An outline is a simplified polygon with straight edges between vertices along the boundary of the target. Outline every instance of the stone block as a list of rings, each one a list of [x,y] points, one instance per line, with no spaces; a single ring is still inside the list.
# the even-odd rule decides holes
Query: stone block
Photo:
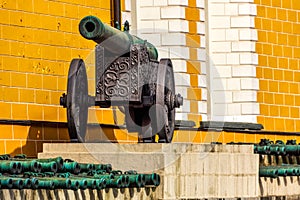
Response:
[[[257,14],[256,5],[254,4],[240,4],[239,7],[238,11],[239,15],[251,15],[256,16]]]
[[[158,7],[141,7],[140,10],[139,15],[140,19],[147,20],[159,20],[161,15],[160,8]]]
[[[206,49],[198,48],[197,51],[197,60],[202,61],[206,61],[207,52]]]
[[[224,77],[225,78],[221,77],[221,74],[214,74],[216,75],[213,81],[212,88],[213,86],[214,91],[224,91],[227,87],[227,79]],[[216,71],[220,68],[222,68],[218,66],[218,67],[213,70]]]
[[[237,4],[227,3],[229,4],[225,4],[225,15],[233,16],[237,16],[238,14],[239,9],[238,8],[238,4]]]
[[[225,41],[226,39],[225,40],[226,33],[226,29],[212,29],[211,32],[211,41],[215,42],[216,41]]]
[[[155,193],[154,199],[188,199],[219,198],[252,197],[255,195],[255,180],[258,180],[258,155],[253,155],[253,146],[237,145],[190,144],[179,143],[165,144],[107,144],[101,143],[97,144],[89,143],[84,144],[45,144],[44,148],[47,152],[39,154],[39,158],[54,157],[59,154],[64,158],[69,158],[80,162],[103,163],[111,163],[114,169],[119,169],[123,171],[131,169],[136,170],[140,173],[147,173],[156,172],[161,175],[161,185],[151,192]],[[141,199],[139,195],[144,195],[143,189],[139,191],[134,190],[130,197],[126,191],[121,198]],[[92,198],[91,193],[88,193],[85,198]],[[110,199],[114,199],[115,197],[108,195]],[[290,184],[295,184],[295,181],[290,181]],[[254,189],[250,191],[249,187],[253,187]]]
[[[227,54],[226,55],[226,60],[227,64],[232,65],[236,65],[240,64],[240,56],[239,58],[240,54],[238,53],[229,53]]]
[[[189,32],[189,25],[188,21],[184,20],[169,20],[168,27],[169,27],[169,31],[172,32]]]
[[[199,8],[205,8],[205,4],[204,0],[196,0],[196,6]]]
[[[202,87],[206,88],[207,86],[207,80],[206,75],[198,75],[198,87]]]
[[[231,50],[234,52],[254,52],[255,50],[255,42],[249,41],[240,41],[238,42],[232,42],[232,45]]]
[[[254,17],[250,16],[238,16],[236,17],[231,17],[231,27],[234,28],[254,28],[255,26],[255,24]]]
[[[190,75],[185,73],[176,73],[175,75],[174,73],[174,77],[176,81],[176,85],[181,86],[190,86]]]
[[[196,22],[197,26],[197,33],[200,34],[204,35],[206,31],[205,24],[204,22]]]
[[[258,114],[256,115],[260,114],[259,105],[258,103],[243,103],[242,106],[242,114],[248,115],[253,114]]]
[[[225,13],[225,4],[214,3],[212,4],[211,5],[213,9],[211,11],[211,15],[213,16],[224,15]]]
[[[211,19],[211,28],[230,28],[230,17],[224,16],[212,16]]]
[[[212,98],[213,98],[215,103],[232,103],[232,92],[226,91],[217,91],[212,94]]]
[[[160,21],[156,21],[152,22],[154,23],[154,32],[157,33],[165,33],[169,31],[168,29],[168,25],[169,21],[167,20],[158,20]]]
[[[257,65],[258,63],[258,54],[254,53],[241,53],[240,56],[240,64],[253,65]]]
[[[170,58],[173,59],[189,59],[190,57],[189,49],[188,47],[178,46],[172,46],[174,47],[170,48]]]
[[[249,89],[247,90],[259,90],[259,80],[256,78],[242,78],[241,81],[241,89],[245,90]]]
[[[160,34],[146,33],[142,33],[144,34],[139,34],[139,36],[145,40],[146,40],[155,46],[161,46],[162,42],[161,40],[161,36]]]
[[[226,29],[226,41],[238,41],[239,39],[239,33],[238,29]]]
[[[186,44],[186,38],[185,34],[181,33],[165,33],[163,34],[162,35],[162,45],[174,46],[178,46],[182,45],[185,46]]]
[[[201,99],[203,101],[207,101],[207,95],[208,97],[207,89],[206,88],[202,88],[201,90],[202,94]]]
[[[221,41],[223,42],[214,42],[213,41],[212,46],[211,48],[212,52],[217,53],[227,52],[231,52],[231,42],[225,42]]]
[[[207,113],[207,102],[202,101],[198,101],[198,112],[201,113],[205,113],[203,114]]]
[[[168,0],[168,5],[170,5],[168,6],[173,5],[188,6],[188,0]]]
[[[184,19],[185,17],[185,8],[180,6],[169,6],[167,7],[162,7],[161,10],[161,18],[164,19]],[[159,16],[160,18],[160,15]]]
[[[257,30],[255,29],[242,29],[240,30],[239,31],[239,36],[240,38],[238,39],[243,40],[257,41],[258,39]]]
[[[173,68],[174,72],[187,72],[187,64],[185,60],[174,60],[176,59],[172,60]]]
[[[230,78],[232,79],[227,79],[227,85],[226,89],[229,90],[240,90],[241,88],[241,83],[239,78]]]
[[[255,102],[257,99],[257,92],[255,91],[235,91],[237,92],[233,92],[233,102]]]
[[[227,64],[226,59],[226,54],[212,54],[210,58],[212,62],[213,65],[225,65]]]
[[[154,0],[153,4],[154,2],[154,6],[167,6],[168,4],[168,0]]]
[[[241,113],[241,104],[237,103],[229,103],[231,104],[227,104],[227,114],[233,116],[241,115],[242,111]]]
[[[256,69],[255,65],[241,65],[239,66],[232,66],[232,76],[235,77],[256,77]]]
[[[140,6],[142,7],[149,6],[153,6],[153,0],[140,0],[139,3]]]

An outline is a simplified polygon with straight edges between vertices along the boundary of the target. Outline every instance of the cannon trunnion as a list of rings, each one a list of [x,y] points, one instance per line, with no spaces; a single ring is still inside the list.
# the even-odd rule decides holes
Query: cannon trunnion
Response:
[[[104,24],[97,18],[93,16],[87,16],[80,21],[79,28],[80,32],[85,38],[93,40],[98,43],[95,48],[96,82],[96,92],[95,96],[88,96],[87,78],[85,66],[83,60],[79,59],[73,59],[70,66],[68,77],[67,94],[63,94],[60,100],[61,105],[67,108],[67,112],[68,128],[71,141],[76,142],[84,142],[87,124],[88,106],[99,106],[105,108],[112,106],[118,106],[125,114],[126,127],[129,132],[139,132],[139,142],[155,142],[155,136],[158,135],[158,142],[166,142],[168,143],[172,141],[175,124],[175,108],[182,106],[183,100],[180,94],[175,94],[175,88],[173,68],[172,63],[170,59],[165,59],[157,60],[157,51],[153,45],[137,37],[110,27]]]

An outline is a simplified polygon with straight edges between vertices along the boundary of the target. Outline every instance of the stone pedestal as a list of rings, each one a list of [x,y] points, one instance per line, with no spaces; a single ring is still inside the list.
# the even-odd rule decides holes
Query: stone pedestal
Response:
[[[156,198],[161,199],[189,199],[212,198],[237,198],[258,197],[258,173],[259,159],[258,155],[253,154],[253,146],[239,145],[223,145],[201,144],[171,143],[173,144],[132,144],[98,143],[69,144],[62,143],[58,144],[44,144],[43,153],[38,154],[39,158],[44,158],[60,156],[81,162],[100,163],[111,163],[114,169],[119,169],[123,171],[130,170],[136,170],[140,173],[148,173],[155,172],[160,174],[161,178],[161,185],[156,189],[155,194]]]

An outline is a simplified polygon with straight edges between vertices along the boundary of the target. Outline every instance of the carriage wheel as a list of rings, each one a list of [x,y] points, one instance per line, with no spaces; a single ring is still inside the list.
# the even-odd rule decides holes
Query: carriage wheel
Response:
[[[165,143],[169,143],[172,141],[175,124],[175,107],[178,107],[178,105],[175,105],[177,96],[175,94],[175,87],[173,70],[171,60],[169,59],[161,59],[158,68],[157,78],[156,93],[156,101],[155,110],[152,126],[154,129],[153,131],[159,135],[159,142]]]
[[[88,88],[87,75],[85,65],[83,59],[73,59],[70,65],[68,74],[67,91],[66,101],[67,115],[67,120],[69,135],[72,142],[85,142],[85,137],[87,125],[88,109]]]

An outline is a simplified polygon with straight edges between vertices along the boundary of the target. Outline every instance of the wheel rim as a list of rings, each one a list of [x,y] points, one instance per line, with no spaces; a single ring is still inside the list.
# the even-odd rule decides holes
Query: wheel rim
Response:
[[[67,112],[68,128],[69,134],[71,141],[76,142],[84,142],[87,124],[88,106],[88,93],[87,76],[85,66],[83,60],[79,59],[73,59],[70,65],[68,76],[67,93]]]
[[[175,93],[175,87],[173,70],[171,61],[168,59],[161,59],[161,60],[158,67],[158,73],[156,91],[156,99],[155,112],[156,112],[155,116],[156,130],[159,136],[159,142],[164,142],[169,143],[172,141],[175,124],[175,109],[167,105],[166,101],[166,97],[168,97],[170,92],[173,94]]]

